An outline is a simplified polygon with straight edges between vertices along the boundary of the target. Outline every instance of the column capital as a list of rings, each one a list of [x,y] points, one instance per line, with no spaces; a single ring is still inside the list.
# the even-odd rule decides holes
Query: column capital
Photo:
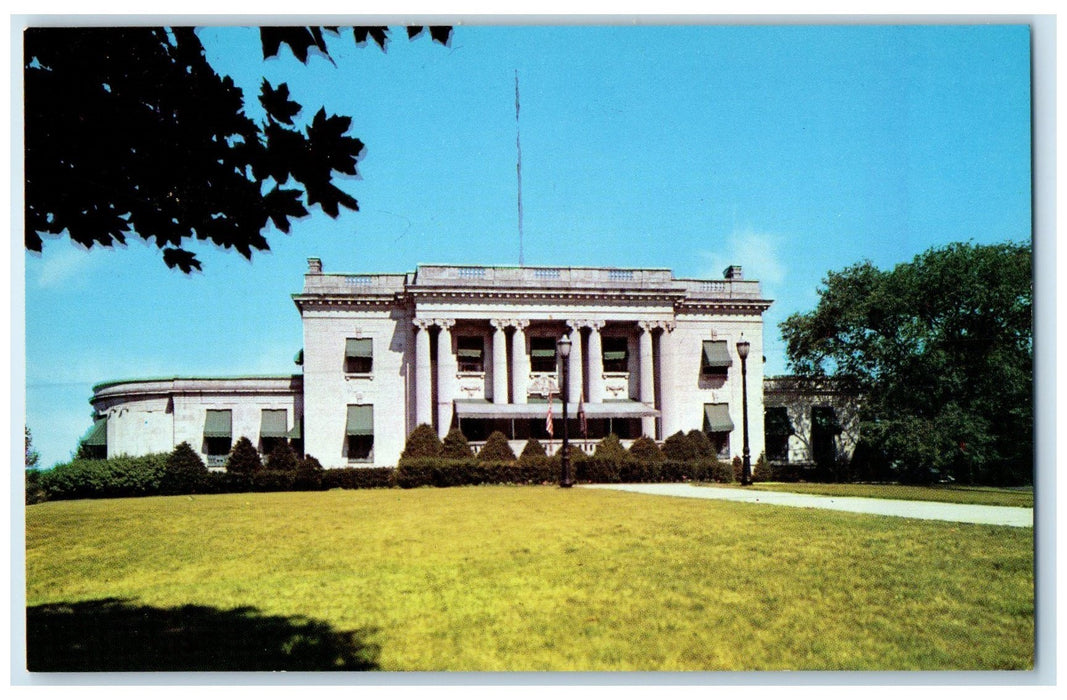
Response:
[[[453,319],[434,319],[433,323],[435,324],[442,330],[448,331],[455,325],[456,321]]]
[[[663,330],[665,332],[669,332],[673,331],[676,325],[675,321],[655,320],[643,321],[638,321],[638,327],[643,331],[651,333],[653,331],[657,329]]]
[[[602,320],[591,320],[586,322],[587,326],[594,331],[597,332],[605,326],[606,322]]]
[[[584,320],[567,320],[565,325],[573,331],[578,331],[585,326],[588,325],[588,321]]]
[[[499,331],[504,331],[512,322],[506,319],[490,319],[490,325],[494,328]]]
[[[522,331],[530,326],[530,321],[526,319],[513,319],[508,324],[514,326],[517,331]]]
[[[417,330],[421,330],[423,331],[428,330],[429,327],[433,325],[434,321],[427,319],[417,318],[412,320],[413,325],[415,326]]]

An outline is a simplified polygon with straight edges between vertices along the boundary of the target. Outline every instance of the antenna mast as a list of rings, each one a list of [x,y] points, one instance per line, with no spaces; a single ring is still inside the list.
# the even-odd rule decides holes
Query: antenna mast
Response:
[[[520,105],[519,94],[519,81],[517,69],[515,71],[515,102],[516,124],[517,171],[517,188],[518,194],[517,198],[518,216],[519,250],[519,265],[521,268],[524,264],[523,247],[523,216],[522,193],[521,156],[521,148],[519,122]]]

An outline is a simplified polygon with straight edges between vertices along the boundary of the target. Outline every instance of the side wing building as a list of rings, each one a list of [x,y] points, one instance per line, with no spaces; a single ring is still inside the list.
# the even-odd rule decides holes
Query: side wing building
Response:
[[[289,440],[299,452],[313,455],[326,467],[396,465],[408,434],[419,424],[431,424],[441,436],[458,427],[476,448],[492,431],[501,430],[519,449],[530,436],[547,442],[561,434],[561,375],[556,342],[566,334],[573,344],[568,363],[569,434],[586,450],[610,432],[627,442],[644,434],[660,441],[678,431],[707,431],[723,458],[742,454],[742,372],[736,343],[746,340],[752,349],[746,364],[750,446],[753,459],[763,451],[763,313],[772,303],[762,297],[759,282],[742,279],[741,267],[728,267],[722,280],[677,279],[666,269],[575,268],[421,265],[413,272],[397,274],[328,274],[311,258],[301,292],[292,296],[303,325],[304,346],[297,359],[303,371],[290,377],[181,378],[111,382],[93,388],[96,423],[86,442],[110,456],[168,451],[183,440],[201,452],[210,466],[221,467],[234,441],[244,435],[266,453],[276,440]],[[549,401],[554,422],[549,433]]]

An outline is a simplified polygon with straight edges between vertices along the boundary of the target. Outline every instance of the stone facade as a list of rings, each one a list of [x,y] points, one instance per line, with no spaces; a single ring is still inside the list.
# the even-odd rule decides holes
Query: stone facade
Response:
[[[269,417],[274,434],[280,415],[263,412],[287,410],[287,424],[301,451],[316,456],[325,467],[395,465],[410,431],[420,423],[432,424],[441,436],[458,426],[476,447],[492,430],[502,430],[519,449],[529,436],[551,441],[545,421],[552,400],[555,448],[561,435],[561,391],[567,391],[571,439],[588,451],[601,436],[613,431],[627,442],[643,434],[661,441],[678,430],[703,429],[711,434],[724,458],[742,454],[742,379],[736,345],[742,339],[752,346],[747,365],[750,448],[753,459],[763,451],[763,314],[771,302],[762,298],[759,282],[743,280],[740,267],[729,267],[721,280],[675,279],[668,269],[504,267],[425,265],[405,274],[325,274],[319,259],[311,259],[301,292],[292,296],[303,323],[302,377],[124,382],[97,386],[92,401],[100,418],[107,418],[107,454],[165,451],[184,440],[206,455],[209,448],[218,449],[225,416],[217,412],[229,409],[231,440],[244,434],[256,443]],[[556,344],[563,335],[572,340],[564,388]]]
[[[765,425],[766,457],[771,463],[793,465],[805,469],[815,469],[818,464],[825,469],[835,462],[850,462],[859,438],[859,401],[855,394],[842,391],[828,379],[821,382],[790,376],[764,378]]]

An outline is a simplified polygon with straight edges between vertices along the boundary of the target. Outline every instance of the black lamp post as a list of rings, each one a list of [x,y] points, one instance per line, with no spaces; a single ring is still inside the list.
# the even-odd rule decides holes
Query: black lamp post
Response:
[[[742,486],[751,485],[752,481],[749,439],[747,399],[747,371],[746,362],[750,349],[750,342],[741,339],[736,345],[741,362],[742,384],[743,436],[742,469]]]
[[[560,488],[569,488],[573,485],[569,453],[567,409],[569,382],[569,364],[568,360],[571,350],[572,342],[567,335],[563,335],[557,342],[558,353],[561,360],[562,378],[560,389],[560,395],[562,403],[562,419],[563,425]]]

